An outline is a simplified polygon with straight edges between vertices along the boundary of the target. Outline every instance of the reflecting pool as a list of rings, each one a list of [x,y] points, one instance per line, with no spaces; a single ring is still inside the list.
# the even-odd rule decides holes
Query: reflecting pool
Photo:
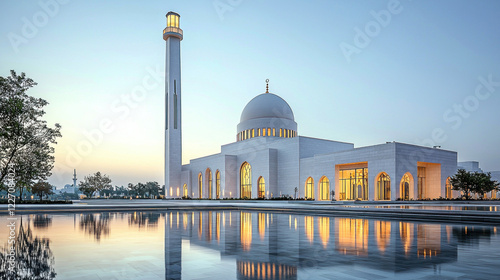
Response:
[[[15,253],[18,273],[29,278],[46,279],[298,279],[374,279],[391,278],[398,279],[437,278],[498,279],[500,263],[500,239],[496,227],[486,226],[337,217],[241,211],[169,211],[165,212],[135,212],[22,215],[17,216]],[[1,270],[0,279],[5,279],[9,229],[4,224],[0,229],[0,260]],[[6,225],[8,216],[1,216]]]

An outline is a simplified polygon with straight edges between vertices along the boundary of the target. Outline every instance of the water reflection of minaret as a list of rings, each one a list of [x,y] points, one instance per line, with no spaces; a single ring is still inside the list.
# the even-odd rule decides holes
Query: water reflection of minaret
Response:
[[[182,251],[181,228],[181,224],[176,220],[180,217],[177,215],[173,215],[172,212],[167,212],[165,215],[165,279],[181,279],[182,267]]]

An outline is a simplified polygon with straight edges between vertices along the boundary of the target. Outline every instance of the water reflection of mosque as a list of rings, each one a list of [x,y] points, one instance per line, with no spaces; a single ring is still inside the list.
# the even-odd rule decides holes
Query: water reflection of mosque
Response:
[[[478,235],[491,236],[490,230],[482,234],[472,228],[467,232],[467,228],[441,224],[412,223],[400,221],[386,221],[354,218],[326,217],[231,211],[220,212],[203,211],[199,212],[170,212],[166,214],[165,235],[165,257],[167,278],[181,279],[181,269],[182,239],[187,240],[192,244],[219,251],[222,258],[235,258],[238,279],[297,279],[297,272],[303,268],[315,268],[323,271],[337,266],[359,264],[363,266],[397,273],[424,267],[433,267],[439,270],[440,264],[457,261],[457,243],[461,243],[460,236],[463,240]]]
[[[167,279],[180,279],[182,267],[181,259],[182,253],[182,240],[189,240],[189,243],[219,251],[222,258],[235,258],[238,279],[296,279],[300,269],[314,268],[323,273],[333,270],[336,266],[357,264],[374,269],[397,273],[423,267],[433,267],[439,270],[440,264],[457,261],[457,245],[461,239],[468,239],[467,228],[441,224],[429,224],[352,218],[312,216],[232,211],[202,211],[198,212],[167,212],[165,222],[165,258]],[[491,231],[483,235],[489,236]]]
[[[484,241],[488,245],[492,235],[496,235],[496,227],[414,223],[333,217],[329,217],[231,211],[197,212],[153,212],[81,213],[73,214],[73,226],[99,243],[102,237],[108,238],[111,233],[110,223],[114,220],[128,220],[128,226],[139,230],[158,230],[159,221],[165,217],[165,270],[167,279],[181,279],[181,273],[196,269],[191,262],[182,263],[183,244],[189,244],[212,250],[215,255],[220,255],[221,259],[235,264],[234,272],[239,279],[296,279],[304,275],[316,280],[316,275],[330,275],[340,270],[352,269],[351,273],[356,273],[356,265],[385,273],[395,273],[428,267],[440,271],[441,264],[456,262],[459,248],[479,246]],[[23,266],[28,255],[30,262],[20,273],[35,273],[31,269],[36,264],[43,266],[44,270],[36,270],[36,275],[45,274],[49,280],[55,273],[50,239],[43,234],[53,226],[53,215],[25,215],[26,223],[21,219],[16,242],[16,256],[21,257],[15,261]],[[6,279],[6,269],[2,269],[1,264],[5,265],[9,247],[5,246],[0,249],[0,279]]]

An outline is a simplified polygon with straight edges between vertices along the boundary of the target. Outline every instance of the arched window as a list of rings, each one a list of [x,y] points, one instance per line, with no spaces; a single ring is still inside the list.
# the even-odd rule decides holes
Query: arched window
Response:
[[[183,197],[187,197],[186,198],[188,197],[188,193],[187,184],[184,184],[183,187]]]
[[[329,200],[330,184],[329,179],[325,176],[323,176],[320,180],[319,184],[320,200]]]
[[[405,174],[404,174],[400,184],[400,199],[403,200],[409,200],[410,198],[410,193],[411,189],[410,189],[412,181],[411,174],[407,173]]]
[[[390,200],[391,198],[390,180],[390,176],[387,173],[384,172],[380,173],[376,182],[377,190],[377,200]]]
[[[252,182],[251,181],[251,166],[248,162],[244,162],[241,167],[240,170],[240,198],[245,198],[250,199],[251,197]]]
[[[203,184],[202,182],[203,178],[202,177],[202,173],[200,172],[198,176],[198,183],[199,197],[201,200],[202,196],[202,188]]]
[[[210,169],[208,167],[206,170],[206,178],[207,182],[208,196],[209,199],[212,199],[212,173]]]
[[[258,198],[265,198],[265,181],[263,177],[261,175],[258,180]]]
[[[220,172],[218,169],[216,172],[216,199],[220,199]]]
[[[446,194],[445,196],[447,199],[451,199],[452,197],[452,186],[450,182],[450,178],[449,176],[446,180]]]
[[[314,199],[314,181],[312,177],[310,177],[306,180],[305,191],[305,198],[308,199]]]

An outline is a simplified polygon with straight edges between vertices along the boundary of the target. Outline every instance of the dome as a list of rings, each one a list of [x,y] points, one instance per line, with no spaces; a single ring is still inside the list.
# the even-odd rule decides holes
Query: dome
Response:
[[[295,122],[292,110],[286,101],[277,95],[266,92],[257,96],[248,102],[243,111],[240,118],[240,122],[237,127],[236,141],[241,141],[257,137],[265,137],[265,139],[292,138],[297,136],[297,123]]]
[[[240,118],[240,122],[248,121],[252,119],[267,118],[281,118],[290,120],[294,122],[294,117],[293,112],[291,108],[286,101],[277,95],[270,93],[264,93],[255,97],[247,104],[243,110]]]

